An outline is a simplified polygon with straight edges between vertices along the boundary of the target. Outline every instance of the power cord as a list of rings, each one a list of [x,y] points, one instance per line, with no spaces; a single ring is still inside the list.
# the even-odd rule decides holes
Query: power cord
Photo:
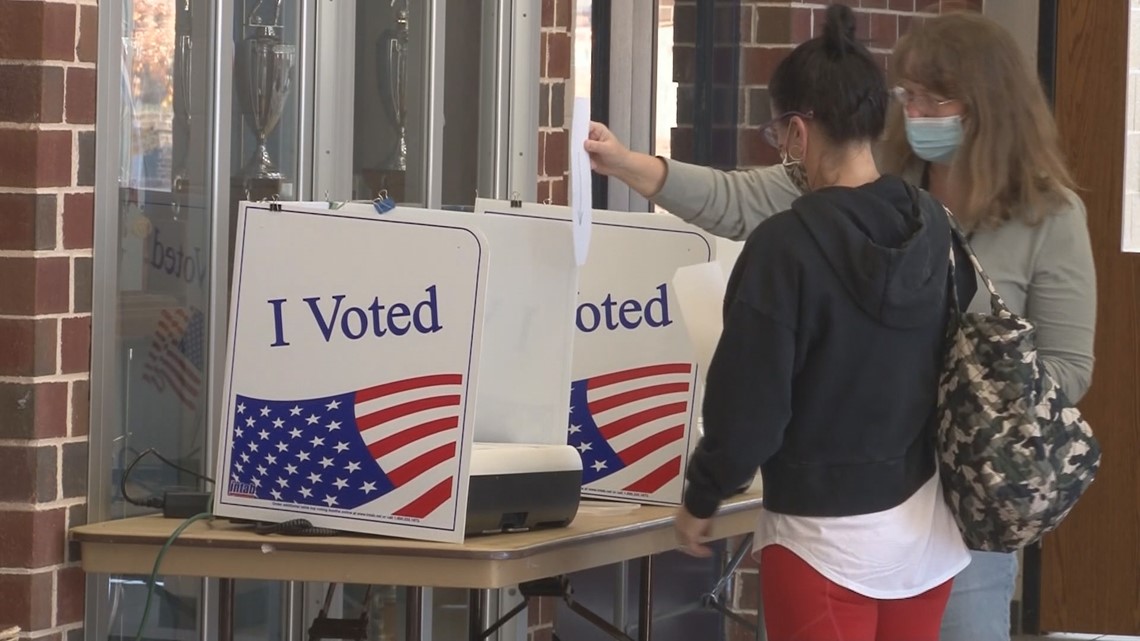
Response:
[[[171,511],[182,511],[201,504],[202,509],[184,519],[163,544],[157,555],[147,582],[147,593],[142,614],[134,640],[141,641],[148,620],[162,562],[167,552],[184,531],[196,522],[215,518],[211,510],[213,493],[177,492],[166,492],[162,498],[155,496],[144,499],[137,499],[128,493],[126,483],[136,465],[146,456],[152,455],[171,467],[205,481],[216,484],[212,478],[179,465],[166,458],[152,447],[141,453],[129,464],[120,480],[120,490],[125,500],[134,505],[156,509],[162,509],[167,517],[171,517]],[[307,519],[295,519],[275,524],[255,524],[253,532],[264,535],[279,534],[295,536],[336,536],[342,533],[336,530],[314,527]]]
[[[253,532],[260,535],[266,535],[279,534],[289,536],[338,536],[343,533],[337,530],[313,526],[307,519],[294,519],[279,523],[259,523],[254,525]]]
[[[214,518],[211,512],[203,512],[190,517],[184,520],[171,534],[160,549],[156,557],[151,573],[147,582],[147,595],[145,601],[144,608],[135,637],[135,641],[141,641],[148,618],[157,582],[157,579],[162,561],[166,553],[178,537],[191,525],[196,522]]]
[[[186,529],[196,522],[216,518],[209,510],[187,518],[174,530],[161,547],[157,555],[147,582],[147,595],[144,604],[144,608],[134,641],[142,641],[142,636],[148,619],[161,565],[165,555],[170,548]],[[276,524],[255,524],[253,532],[263,535],[280,534],[292,536],[334,536],[341,535],[340,531],[324,528],[314,527],[307,519],[296,519]],[[208,496],[207,505],[211,504],[212,494]]]
[[[132,497],[128,492],[127,483],[136,465],[148,455],[152,455],[170,467],[199,479],[214,483],[214,479],[173,462],[153,448],[149,448],[136,456],[126,469],[120,479],[120,492],[127,502],[140,507],[163,510],[166,517],[173,518],[183,518],[207,511],[209,494],[204,492],[166,491],[162,497],[154,496],[143,499]]]

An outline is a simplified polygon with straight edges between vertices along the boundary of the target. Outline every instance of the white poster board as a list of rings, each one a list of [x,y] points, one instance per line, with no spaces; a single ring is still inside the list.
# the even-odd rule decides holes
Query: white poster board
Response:
[[[700,382],[703,389],[704,379],[723,330],[723,304],[728,280],[743,247],[743,241],[732,241],[719,237],[715,238],[716,258],[714,262],[684,266],[678,269],[672,279],[680,310],[701,374]]]
[[[583,459],[583,495],[646,504],[677,505],[682,501],[685,468],[696,434],[698,386],[702,378],[671,282],[678,267],[714,260],[714,238],[670,215],[593,210],[589,258],[580,271],[578,299],[574,315],[576,330],[567,442],[578,449]],[[524,204],[520,210],[528,215],[550,215],[567,207]],[[476,204],[477,212],[508,208],[508,203],[480,200]]]
[[[290,204],[242,203],[237,227],[215,509],[218,516],[278,522],[300,517],[319,527],[427,540],[459,542],[463,539],[468,478],[490,249],[482,233],[464,224],[471,215],[423,210],[396,210],[384,215]]]

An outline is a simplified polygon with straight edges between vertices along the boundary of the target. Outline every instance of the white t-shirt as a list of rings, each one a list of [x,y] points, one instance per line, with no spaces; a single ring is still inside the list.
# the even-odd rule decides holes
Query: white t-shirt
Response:
[[[900,505],[881,512],[843,517],[812,517],[794,516],[763,510],[757,522],[752,552],[758,560],[761,548],[775,544],[787,548],[832,582],[865,596],[877,599],[899,599],[913,597],[936,587],[955,576],[969,564],[971,557],[942,494],[939,476],[936,472],[917,492]]]

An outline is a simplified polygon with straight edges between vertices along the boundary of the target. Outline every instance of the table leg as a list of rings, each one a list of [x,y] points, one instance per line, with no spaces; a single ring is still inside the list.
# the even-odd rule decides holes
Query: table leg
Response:
[[[406,610],[405,633],[405,641],[423,641],[423,632],[422,628],[423,614],[423,588],[416,586],[410,586],[406,588]]]
[[[486,627],[483,616],[484,610],[487,604],[487,595],[485,590],[472,589],[468,591],[469,598],[468,613],[468,619],[469,637],[470,641],[479,641]]]
[[[298,606],[301,602],[300,594],[302,589],[300,583],[293,581],[287,581],[282,584],[282,607],[284,626],[283,637],[282,641],[300,641],[304,638],[297,633],[302,633],[302,624]]]
[[[628,633],[627,600],[629,589],[629,561],[621,561],[617,566],[617,573],[615,587],[613,618],[612,623],[618,628]]]
[[[653,561],[652,556],[646,556],[641,559],[639,603],[638,641],[649,641],[651,637],[653,620],[652,579],[652,571]]]
[[[217,637],[218,641],[233,641],[234,637],[234,579],[218,579],[218,602]]]
[[[757,600],[757,625],[755,641],[767,641],[766,627],[764,620],[764,607],[762,595],[763,594],[762,585],[757,587],[758,602]],[[760,577],[758,572],[756,579],[759,583]]]

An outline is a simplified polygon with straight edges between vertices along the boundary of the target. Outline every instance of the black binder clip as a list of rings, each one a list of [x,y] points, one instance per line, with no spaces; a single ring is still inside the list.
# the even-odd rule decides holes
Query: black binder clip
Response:
[[[282,211],[282,206],[280,202],[278,202],[278,198],[276,194],[270,196],[266,199],[269,203],[270,211],[277,212]]]
[[[374,208],[378,214],[383,214],[393,210],[396,206],[395,201],[388,196],[388,192],[386,190],[382,190],[377,198],[372,201]]]
[[[521,208],[522,202],[520,196],[518,192],[512,192],[510,203],[510,207],[515,208]]]

